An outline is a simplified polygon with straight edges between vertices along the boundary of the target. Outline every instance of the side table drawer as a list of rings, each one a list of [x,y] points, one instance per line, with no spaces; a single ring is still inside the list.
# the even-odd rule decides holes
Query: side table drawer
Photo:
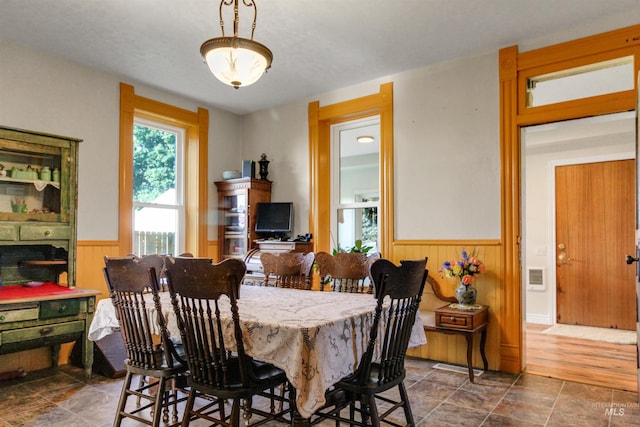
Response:
[[[463,310],[455,308],[451,308],[447,305],[439,308],[435,310],[435,321],[436,327],[441,328],[473,331],[482,326],[487,324],[488,320],[488,306],[478,306],[478,308],[473,310]]]
[[[461,314],[441,313],[436,313],[436,325],[440,327],[446,327],[460,329],[471,329],[472,321],[471,317],[466,315]]]

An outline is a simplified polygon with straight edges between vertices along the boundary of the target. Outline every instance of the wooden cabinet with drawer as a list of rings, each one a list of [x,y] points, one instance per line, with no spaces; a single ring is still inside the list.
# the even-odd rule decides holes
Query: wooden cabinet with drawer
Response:
[[[93,343],[87,339],[87,334],[95,309],[95,299],[99,291],[77,289],[66,294],[38,296],[9,299],[0,299],[0,354],[5,354],[48,346],[51,350],[53,366],[57,366],[60,344],[75,341],[82,343],[83,355],[82,359],[86,377],[90,377],[93,360]]]
[[[20,292],[24,286],[48,285],[75,288],[76,271],[77,197],[78,154],[80,139],[0,126],[0,185],[0,275],[3,285],[0,291],[0,355],[43,347],[51,347],[53,367],[57,365],[60,344],[79,340],[83,345],[83,362],[86,375],[90,377],[93,358],[93,343],[86,338],[94,310],[97,291],[75,289],[55,290],[53,294],[42,291],[43,286],[39,288],[29,288],[29,292]]]
[[[486,324],[488,320],[488,307],[483,306],[475,310],[463,310],[451,308],[447,305],[439,308],[435,310],[435,323],[437,327],[455,329],[468,330],[472,331]]]
[[[487,327],[489,319],[489,307],[484,305],[472,310],[461,309],[449,304],[436,309],[434,312],[421,312],[421,316],[425,317],[424,328],[425,332],[433,332],[452,335],[461,335],[465,337],[467,346],[467,364],[470,381],[474,383],[474,375],[472,361],[474,334],[481,333],[480,348],[480,353],[482,358],[484,371],[488,370],[488,362],[485,352],[485,347],[487,331]]]

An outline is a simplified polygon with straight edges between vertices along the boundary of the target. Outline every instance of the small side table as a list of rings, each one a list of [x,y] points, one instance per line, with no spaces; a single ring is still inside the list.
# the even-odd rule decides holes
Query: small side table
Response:
[[[481,332],[480,349],[484,370],[488,370],[488,362],[485,352],[485,348],[488,320],[488,306],[479,306],[479,308],[472,310],[453,308],[446,305],[435,310],[435,320],[434,324],[424,324],[425,331],[430,331],[447,334],[456,334],[465,336],[467,344],[467,362],[470,381],[474,383],[474,375],[472,363],[472,358],[474,335]]]

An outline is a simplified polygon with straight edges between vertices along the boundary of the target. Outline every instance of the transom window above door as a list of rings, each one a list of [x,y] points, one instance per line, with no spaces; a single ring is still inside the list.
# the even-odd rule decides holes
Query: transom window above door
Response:
[[[548,73],[527,78],[527,107],[533,107],[547,105],[595,96],[625,91],[634,89],[634,70],[633,55],[614,59]]]

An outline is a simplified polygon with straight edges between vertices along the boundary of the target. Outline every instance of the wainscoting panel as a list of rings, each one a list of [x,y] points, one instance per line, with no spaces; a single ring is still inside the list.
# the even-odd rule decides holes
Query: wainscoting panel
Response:
[[[477,255],[486,265],[487,272],[476,276],[475,286],[478,291],[477,303],[490,306],[489,323],[485,348],[490,370],[498,370],[500,362],[500,347],[499,343],[500,335],[500,320],[498,316],[500,309],[500,297],[501,287],[500,272],[502,268],[500,260],[500,248],[499,241],[487,240],[477,241],[396,241],[393,246],[392,260],[397,263],[403,259],[411,260],[428,257],[427,267],[431,277],[437,281],[443,294],[453,296],[458,283],[454,280],[441,277],[439,273],[440,267],[444,261],[458,259],[463,248],[470,252],[475,250]],[[466,341],[464,337],[457,335],[448,335],[429,332],[427,336],[427,344],[419,348],[410,350],[409,355],[455,364],[466,365]],[[423,294],[422,309],[431,310],[446,304],[436,297],[431,287],[427,286]],[[478,334],[474,341],[473,366],[482,368],[482,361],[479,351],[480,336]]]
[[[491,370],[499,370],[500,358],[500,297],[503,285],[500,276],[502,268],[500,261],[500,246],[498,241],[486,241],[398,241],[394,243],[390,259],[397,263],[403,259],[416,259],[427,256],[429,273],[438,283],[442,292],[447,295],[453,295],[457,285],[453,280],[439,277],[438,271],[443,261],[457,259],[462,249],[477,250],[478,257],[486,264],[487,272],[476,277],[476,286],[478,290],[478,303],[490,305],[488,334],[486,346],[486,352]],[[102,291],[98,299],[109,297],[102,273],[104,262],[104,256],[120,256],[118,241],[79,241],[77,253],[77,287]],[[466,342],[463,337],[432,333],[427,333],[427,345],[409,351],[411,355],[454,364],[466,365]],[[0,356],[1,372],[9,371],[21,367],[28,372],[50,366],[50,352],[48,348],[34,350]],[[431,288],[427,287],[424,292],[422,306],[426,309],[433,309],[446,304],[435,297]],[[67,343],[61,347],[60,364],[67,364],[72,345]],[[475,341],[473,363],[475,367],[482,367],[482,361],[478,351],[479,337]],[[217,259],[217,241],[209,241],[207,247],[209,258]]]

